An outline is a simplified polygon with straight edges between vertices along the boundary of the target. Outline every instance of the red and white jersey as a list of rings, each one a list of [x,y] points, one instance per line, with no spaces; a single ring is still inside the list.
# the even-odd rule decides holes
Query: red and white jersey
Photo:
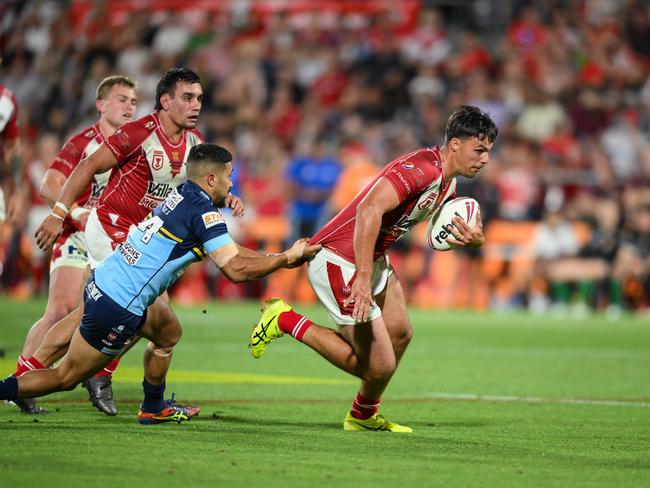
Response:
[[[17,120],[18,116],[18,106],[13,92],[0,83],[0,140],[6,141],[16,139],[18,136],[18,124]]]
[[[64,175],[67,179],[80,161],[88,157],[98,149],[105,139],[99,128],[99,123],[84,129],[70,139],[63,147],[51,165],[49,169],[55,169]],[[77,198],[76,203],[81,207],[92,208],[96,205],[103,190],[106,186],[110,175],[110,170],[105,172],[95,175],[93,180],[84,193]]]
[[[105,144],[118,161],[118,166],[113,169],[106,189],[100,199],[97,209],[98,218],[108,235],[115,241],[120,243],[124,241],[132,224],[137,224],[154,208],[165,199],[172,190],[187,179],[185,162],[192,147],[205,141],[199,130],[193,129],[184,130],[180,142],[174,143],[164,134],[158,116],[158,112],[154,112],[135,121],[125,123],[112,135],[105,140]]]
[[[399,198],[400,202],[398,206],[383,216],[379,234],[375,245],[373,259],[379,259],[393,243],[417,224],[426,219],[442,204],[455,196],[456,180],[446,181],[442,172],[439,147],[421,149],[399,157],[388,164],[375,179],[368,184],[355,198],[310,239],[311,244],[321,244],[350,262],[355,263],[354,244],[354,236],[357,206],[379,179],[383,177],[392,184]]]
[[[50,166],[50,168],[58,171],[64,175],[67,179],[80,161],[88,157],[97,150],[105,139],[99,128],[99,122],[93,125],[84,129],[72,137],[63,147]],[[106,186],[110,175],[110,170],[105,172],[95,175],[89,186],[85,190],[76,200],[77,205],[90,209],[96,205],[102,192]],[[79,230],[76,224],[72,219],[68,217],[65,222],[64,229],[64,234]]]

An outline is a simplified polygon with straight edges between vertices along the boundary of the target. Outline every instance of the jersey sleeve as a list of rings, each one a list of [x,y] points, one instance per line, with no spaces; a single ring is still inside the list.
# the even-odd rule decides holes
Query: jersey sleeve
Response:
[[[394,162],[387,170],[383,176],[392,184],[399,197],[402,202],[406,200],[411,196],[419,193],[442,174],[439,167],[434,166],[427,162],[417,155],[412,158]]]
[[[67,178],[78,164],[83,156],[84,148],[81,143],[79,137],[72,137],[63,147],[52,163],[50,168],[58,171],[64,175]]]
[[[204,248],[208,254],[224,246],[234,242],[228,231],[224,218],[218,210],[209,205],[205,205],[196,211],[191,219],[191,223],[192,229],[201,242]]]
[[[147,116],[132,122],[126,122],[112,135],[105,139],[104,144],[112,153],[120,166],[125,163],[134,152],[138,150],[146,139],[156,127],[153,117]]]

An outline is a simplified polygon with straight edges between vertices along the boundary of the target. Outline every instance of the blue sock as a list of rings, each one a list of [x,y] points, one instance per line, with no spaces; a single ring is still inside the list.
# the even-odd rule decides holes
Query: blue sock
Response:
[[[17,398],[18,388],[18,380],[15,376],[10,376],[0,381],[0,400],[13,400]]]
[[[165,406],[164,401],[165,381],[160,385],[153,385],[149,383],[144,379],[142,384],[144,392],[144,400],[141,405],[142,410],[149,413],[157,413],[162,411]]]

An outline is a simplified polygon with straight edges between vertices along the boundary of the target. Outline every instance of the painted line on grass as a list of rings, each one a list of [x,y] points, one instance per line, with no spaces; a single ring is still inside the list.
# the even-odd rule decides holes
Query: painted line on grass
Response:
[[[606,399],[572,398],[561,397],[557,398],[551,397],[522,396],[506,395],[487,395],[468,393],[456,393],[434,392],[427,396],[433,400],[445,400],[468,401],[476,402],[480,401],[510,403],[525,403],[542,404],[546,403],[559,404],[584,405],[627,407],[631,406],[635,407],[650,408],[650,399],[646,398]]]

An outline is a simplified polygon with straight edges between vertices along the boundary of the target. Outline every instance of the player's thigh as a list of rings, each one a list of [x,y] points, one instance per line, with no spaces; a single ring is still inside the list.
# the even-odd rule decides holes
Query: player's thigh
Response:
[[[182,335],[182,329],[179,321],[169,304],[160,295],[156,300],[147,310],[147,316],[143,326],[138,334],[154,342],[157,346],[164,347],[172,347],[179,341]]]
[[[386,289],[379,295],[376,298],[378,306],[382,309],[382,315],[389,335],[394,345],[400,342],[409,341],[412,335],[412,329],[407,310],[406,302],[402,287],[395,273],[391,273],[389,277]]]
[[[84,268],[61,266],[51,272],[48,296],[48,303],[47,307],[48,311],[53,310],[64,310],[66,314],[69,313],[77,307],[81,301],[81,292],[86,272]]]
[[[333,322],[338,325],[353,325],[357,322],[352,316],[354,304],[345,305],[345,300],[350,296],[350,287],[356,272],[355,265],[343,259],[327,249],[322,249],[308,264],[308,279],[316,295]],[[387,259],[383,259],[373,263],[373,272],[371,280],[372,291],[375,296],[382,292],[386,286],[390,268]],[[372,305],[369,312],[368,321],[375,319],[381,315],[381,310],[377,305]]]
[[[115,356],[105,354],[99,351],[85,340],[78,329],[73,334],[68,351],[57,367],[60,375],[64,380],[66,384],[71,386],[90,377],[110,362]]]

